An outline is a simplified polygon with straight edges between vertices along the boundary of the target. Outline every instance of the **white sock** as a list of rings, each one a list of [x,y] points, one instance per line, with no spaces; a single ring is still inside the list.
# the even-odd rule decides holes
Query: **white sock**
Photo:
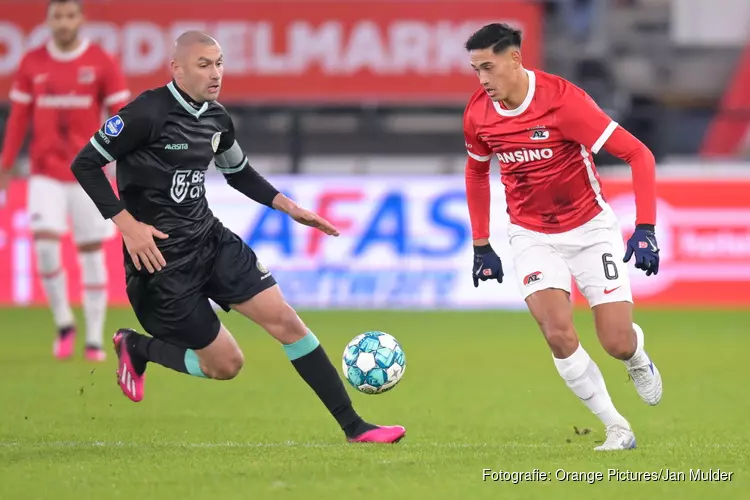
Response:
[[[69,302],[67,290],[67,280],[66,273],[62,266],[60,244],[59,240],[45,239],[39,239],[34,241],[38,273],[41,277],[44,290],[57,327],[62,328],[74,326],[74,317]]]
[[[86,345],[101,348],[103,344],[104,325],[107,311],[107,270],[105,262],[105,255],[103,250],[89,252],[79,252],[79,262],[81,269],[81,274],[83,293],[83,309],[86,327]]]
[[[635,354],[629,359],[624,361],[626,367],[631,368],[644,366],[649,364],[650,361],[644,350],[644,333],[640,326],[634,323],[633,322],[633,327],[636,333],[637,344]]]
[[[556,368],[568,386],[582,401],[602,422],[606,426],[617,424],[629,428],[628,422],[616,409],[609,395],[602,375],[598,367],[580,344],[578,348],[570,357],[563,359],[553,358]]]

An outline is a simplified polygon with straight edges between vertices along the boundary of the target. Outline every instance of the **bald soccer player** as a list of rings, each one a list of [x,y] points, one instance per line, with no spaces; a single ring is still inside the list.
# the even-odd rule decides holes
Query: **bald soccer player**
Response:
[[[216,101],[222,86],[223,56],[219,43],[204,33],[190,30],[177,38],[171,68],[173,80],[166,85],[143,93],[107,121],[78,155],[72,166],[75,177],[106,219],[111,219],[122,232],[128,297],[138,319],[150,336],[145,336],[131,329],[119,329],[112,338],[119,361],[118,380],[123,393],[135,403],[143,399],[146,367],[149,361],[191,376],[221,380],[233,379],[243,366],[243,354],[231,333],[222,325],[210,303],[210,299],[227,311],[233,310],[254,321],[280,342],[288,359],[334,417],[350,442],[394,443],[406,434],[402,426],[377,426],[366,422],[356,413],[340,377],[317,338],[285,300],[272,274],[268,271],[251,248],[212,214],[205,197],[204,178],[211,159],[230,185],[254,201],[288,214],[295,221],[335,237],[340,233],[329,222],[283,195],[249,165],[247,157],[236,140],[232,120],[226,109]],[[116,159],[119,200],[101,169]]]

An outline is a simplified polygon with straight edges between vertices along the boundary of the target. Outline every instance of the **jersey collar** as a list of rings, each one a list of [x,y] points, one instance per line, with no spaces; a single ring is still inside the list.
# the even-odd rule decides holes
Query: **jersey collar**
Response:
[[[174,98],[182,105],[184,109],[197,118],[207,110],[208,106],[208,102],[204,102],[199,108],[197,103],[194,103],[193,99],[179,88],[172,80],[167,86]]]
[[[85,38],[80,41],[79,45],[75,50],[69,51],[62,51],[55,45],[53,40],[49,40],[46,45],[46,49],[51,58],[56,61],[63,62],[68,62],[77,59],[87,51],[90,45],[90,41]]]
[[[514,109],[510,110],[502,108],[499,102],[493,100],[493,104],[498,114],[505,117],[511,117],[518,116],[523,113],[524,113],[531,103],[535,93],[536,81],[534,72],[529,70],[525,70],[529,78],[529,88],[526,97],[520,106]]]

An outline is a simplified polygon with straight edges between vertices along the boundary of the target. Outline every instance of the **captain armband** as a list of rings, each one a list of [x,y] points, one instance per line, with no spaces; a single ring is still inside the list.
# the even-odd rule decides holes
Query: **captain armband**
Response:
[[[222,153],[215,156],[215,164],[217,171],[223,174],[234,174],[244,169],[248,164],[248,160],[239,144],[235,141],[229,149]]]

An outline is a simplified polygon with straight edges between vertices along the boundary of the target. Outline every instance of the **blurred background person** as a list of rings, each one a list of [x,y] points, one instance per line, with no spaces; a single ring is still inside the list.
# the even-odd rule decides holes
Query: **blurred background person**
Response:
[[[47,9],[47,21],[50,37],[48,43],[26,52],[16,70],[9,96],[11,107],[3,138],[2,156],[0,160],[0,191],[6,189],[30,123],[31,127],[31,143],[29,154],[31,173],[28,184],[28,208],[38,273],[41,278],[57,331],[53,351],[58,360],[71,357],[75,348],[76,326],[68,295],[67,272],[62,261],[60,239],[71,226],[79,257],[86,333],[84,355],[89,361],[101,361],[106,358],[102,345],[107,306],[108,275],[102,244],[113,235],[112,224],[103,219],[94,205],[75,180],[70,170],[71,161],[99,127],[104,112],[115,113],[131,96],[118,62],[100,47],[81,35],[84,18],[81,0],[50,0]]]

